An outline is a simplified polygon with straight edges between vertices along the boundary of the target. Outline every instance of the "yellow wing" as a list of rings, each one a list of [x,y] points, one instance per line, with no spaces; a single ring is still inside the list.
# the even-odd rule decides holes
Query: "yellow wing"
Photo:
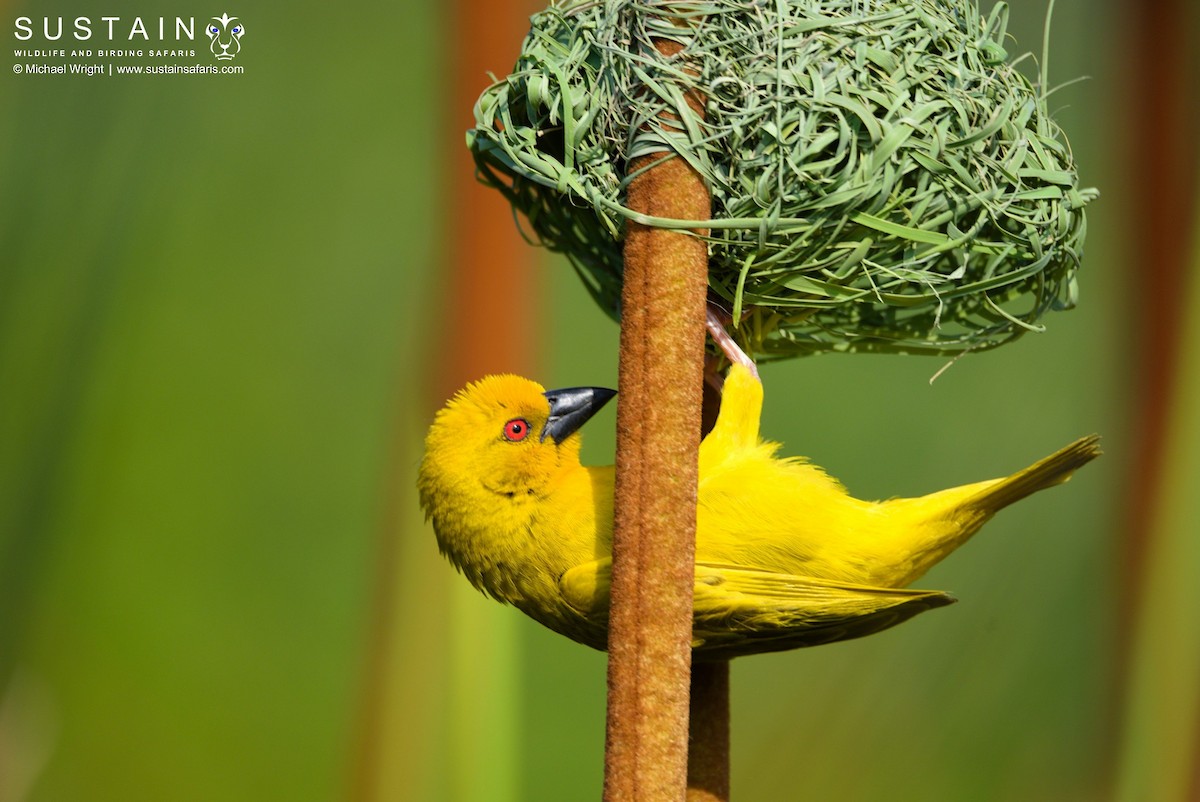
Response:
[[[718,659],[818,645],[872,634],[900,623],[924,611],[954,603],[954,597],[942,592],[870,587],[728,565],[696,564],[693,636],[694,655],[698,659]],[[605,558],[570,569],[559,581],[564,600],[594,628],[605,628],[608,614],[611,561]]]

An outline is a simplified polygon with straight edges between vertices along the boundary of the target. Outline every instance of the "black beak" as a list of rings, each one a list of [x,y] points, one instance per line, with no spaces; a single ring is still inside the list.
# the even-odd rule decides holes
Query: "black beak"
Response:
[[[541,434],[541,440],[545,440],[547,436],[552,437],[556,444],[560,444],[569,436],[575,432],[616,395],[616,391],[599,387],[580,387],[548,391],[544,393],[550,404],[550,414]]]

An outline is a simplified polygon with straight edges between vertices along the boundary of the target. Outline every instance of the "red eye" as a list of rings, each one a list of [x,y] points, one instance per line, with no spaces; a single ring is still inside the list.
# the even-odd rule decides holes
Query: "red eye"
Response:
[[[525,419],[519,418],[510,420],[506,423],[503,430],[503,434],[506,439],[513,442],[518,442],[525,439],[529,431],[529,424]]]

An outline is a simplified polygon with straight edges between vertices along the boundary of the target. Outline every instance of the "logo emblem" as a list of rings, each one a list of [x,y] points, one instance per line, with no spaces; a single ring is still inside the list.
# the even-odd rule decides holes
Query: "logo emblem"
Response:
[[[213,17],[206,27],[206,32],[211,41],[209,48],[218,60],[233,60],[240,51],[240,42],[245,30],[244,25],[235,17],[231,17],[224,13],[219,17]]]

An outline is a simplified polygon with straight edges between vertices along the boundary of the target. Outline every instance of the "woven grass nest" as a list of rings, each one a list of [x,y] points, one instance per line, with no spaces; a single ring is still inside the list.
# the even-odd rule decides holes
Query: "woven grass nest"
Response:
[[[1068,143],[1048,112],[1044,73],[1036,84],[1015,67],[1004,49],[1008,7],[1000,3],[985,19],[971,0],[807,0],[659,2],[648,0],[559,0],[535,16],[513,73],[490,86],[475,105],[476,127],[467,134],[482,180],[498,188],[527,219],[538,242],[567,255],[596,301],[614,316],[619,315],[623,227],[628,220],[677,229],[709,228],[709,294],[732,312],[738,337],[753,354],[764,360],[827,351],[878,351],[949,354],[994,347],[1038,326],[1045,311],[1073,306],[1086,226],[1084,208],[1098,193],[1080,187]],[[624,206],[629,161],[648,154],[683,157],[702,175],[712,194],[712,220],[686,221],[642,217]],[[676,41],[683,49],[671,58],[658,53],[655,40]],[[702,116],[693,113],[683,98],[695,91],[706,101]]]

